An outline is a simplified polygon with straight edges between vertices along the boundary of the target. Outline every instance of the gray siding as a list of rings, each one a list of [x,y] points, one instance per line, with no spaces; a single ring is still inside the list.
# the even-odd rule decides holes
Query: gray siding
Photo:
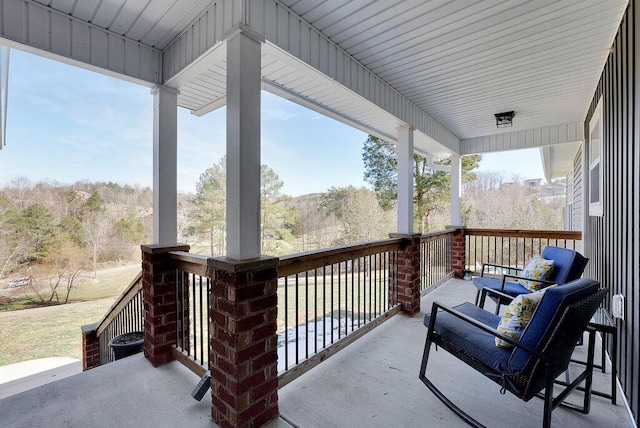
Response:
[[[619,335],[619,378],[637,424],[640,408],[639,378],[640,366],[640,283],[638,269],[640,265],[640,28],[640,0],[631,0],[615,39],[614,46],[605,66],[585,121],[585,134],[588,135],[588,125],[598,100],[602,96],[604,106],[603,172],[604,208],[602,217],[589,216],[585,209],[586,256],[590,258],[586,274],[601,281],[604,286],[610,288],[610,296],[621,292],[626,298],[625,321],[618,321]],[[610,306],[610,298],[605,305]]]
[[[571,230],[582,230],[583,212],[583,184],[582,153],[582,149],[579,149],[574,160],[574,164],[572,180],[572,201],[573,207],[571,221]]]

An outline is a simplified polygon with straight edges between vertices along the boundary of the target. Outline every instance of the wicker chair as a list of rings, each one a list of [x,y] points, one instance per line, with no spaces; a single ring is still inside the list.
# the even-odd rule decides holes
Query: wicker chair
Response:
[[[586,278],[582,278],[562,286],[551,288],[546,291],[522,335],[519,341],[500,333],[496,329],[501,317],[468,302],[453,308],[434,302],[430,314],[425,315],[424,323],[428,330],[419,378],[447,407],[469,424],[476,427],[484,426],[453,404],[428,378],[426,372],[431,344],[435,344],[502,386],[501,392],[508,391],[527,402],[536,395],[541,395],[544,400],[543,427],[549,427],[551,422],[551,412],[560,405],[585,413],[589,412],[595,338],[593,331],[589,331],[588,356],[585,370],[557,396],[553,397],[554,379],[567,370],[574,348],[587,329],[589,321],[601,303],[608,290],[599,288],[599,282]],[[584,381],[585,393],[582,407],[564,405],[563,400]],[[513,345],[513,349],[498,348],[495,344],[496,336]],[[499,292],[485,288],[482,293],[494,294]]]
[[[483,288],[488,288],[499,291],[509,296],[501,299],[491,296],[497,303],[496,314],[498,313],[500,304],[507,304],[515,297],[521,294],[527,294],[532,292],[517,282],[518,279],[523,279],[520,273],[521,269],[513,267],[503,266],[487,263],[483,263],[482,267],[481,276],[473,279],[473,284],[478,290],[476,297],[476,304],[478,304],[480,295]],[[579,252],[569,249],[552,246],[546,246],[541,255],[545,260],[553,260],[555,264],[551,276],[546,280],[535,280],[548,286],[554,284],[564,284],[574,280],[580,278],[588,262],[588,258],[583,257]],[[510,273],[503,274],[498,278],[484,276],[488,267],[505,271]]]

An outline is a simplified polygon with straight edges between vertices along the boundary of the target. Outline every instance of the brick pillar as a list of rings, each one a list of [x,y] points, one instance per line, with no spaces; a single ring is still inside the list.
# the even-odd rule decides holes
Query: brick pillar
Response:
[[[260,427],[278,416],[277,338],[276,333],[277,299],[277,258],[263,258],[247,261],[237,261],[224,258],[210,259],[209,266],[214,269],[210,306],[211,323],[210,328],[211,361],[212,419],[222,427]]]
[[[391,268],[397,272],[397,287],[398,301],[401,305],[404,315],[412,316],[420,311],[420,246],[421,234],[399,234],[393,233],[389,235],[392,238],[403,238],[401,249],[397,251],[396,265],[392,264]]]
[[[81,327],[82,333],[82,349],[83,371],[87,371],[100,365],[100,349],[99,340],[95,329],[98,324],[95,323],[87,325]]]
[[[176,294],[175,267],[168,253],[174,251],[189,251],[189,245],[164,246],[154,245],[141,245],[142,253],[144,320],[144,356],[156,367],[171,361],[171,350],[175,342],[177,318],[176,313]]]
[[[445,228],[454,230],[454,235],[452,238],[452,251],[451,255],[452,259],[452,268],[455,277],[460,279],[464,277],[465,263],[466,243],[464,226],[448,226]]]

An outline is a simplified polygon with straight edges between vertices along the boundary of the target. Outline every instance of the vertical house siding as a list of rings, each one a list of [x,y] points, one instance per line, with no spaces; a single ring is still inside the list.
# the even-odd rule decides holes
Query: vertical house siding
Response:
[[[573,189],[572,201],[573,205],[571,221],[571,230],[582,230],[583,226],[583,190],[582,149],[579,149],[574,160],[574,170],[572,178],[572,191]]]
[[[603,217],[589,216],[587,203],[583,210],[585,221],[585,255],[591,259],[586,270],[586,275],[597,279],[610,290],[610,295],[622,293],[625,297],[625,320],[617,320],[619,331],[618,365],[620,382],[637,424],[640,409],[639,373],[640,369],[640,280],[640,119],[640,15],[640,0],[631,0],[617,33],[612,51],[606,63],[585,120],[585,136],[588,136],[589,124],[598,100],[602,97],[603,105],[603,178],[604,202]],[[582,163],[586,166],[589,157],[587,141]],[[583,189],[588,192],[587,176],[584,175]],[[610,306],[610,298],[606,304]]]
[[[573,160],[573,167],[566,179],[566,198],[567,204],[565,210],[565,230],[583,231],[584,226],[583,222],[584,214],[584,193],[585,191],[583,183],[584,178],[583,169],[583,148],[580,146]],[[576,248],[579,252],[584,253],[584,241],[580,241],[576,243]]]

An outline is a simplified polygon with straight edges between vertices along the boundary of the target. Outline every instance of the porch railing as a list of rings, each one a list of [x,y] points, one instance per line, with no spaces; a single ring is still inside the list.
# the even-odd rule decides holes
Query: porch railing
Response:
[[[115,356],[108,344],[112,338],[121,334],[138,331],[143,331],[144,327],[144,312],[142,294],[142,271],[140,271],[127,287],[105,315],[96,325],[95,330],[99,341],[100,357],[100,365],[109,363],[115,360]]]
[[[466,250],[465,265],[466,269],[479,272],[482,267],[482,263],[488,263],[520,269],[535,255],[540,254],[545,247],[549,245],[573,249],[577,249],[582,238],[582,233],[578,231],[558,231],[522,230],[479,229],[470,228],[465,230],[465,246]]]
[[[422,235],[420,245],[420,250],[421,258],[420,262],[421,292],[433,286],[437,285],[447,280],[453,275],[452,252],[452,243],[454,234],[454,230],[448,230],[434,232]]]
[[[185,252],[172,252],[171,257],[175,264],[176,302],[176,313],[175,350],[174,357],[200,376],[204,374],[208,367],[210,359],[209,334],[209,306],[211,290],[211,280],[207,270],[207,257]]]
[[[399,310],[396,285],[397,271],[397,251],[400,247],[401,239],[388,239],[380,241],[339,247],[287,256],[280,259],[278,266],[278,311],[277,326],[280,382],[281,386],[308,370],[385,319]]]

